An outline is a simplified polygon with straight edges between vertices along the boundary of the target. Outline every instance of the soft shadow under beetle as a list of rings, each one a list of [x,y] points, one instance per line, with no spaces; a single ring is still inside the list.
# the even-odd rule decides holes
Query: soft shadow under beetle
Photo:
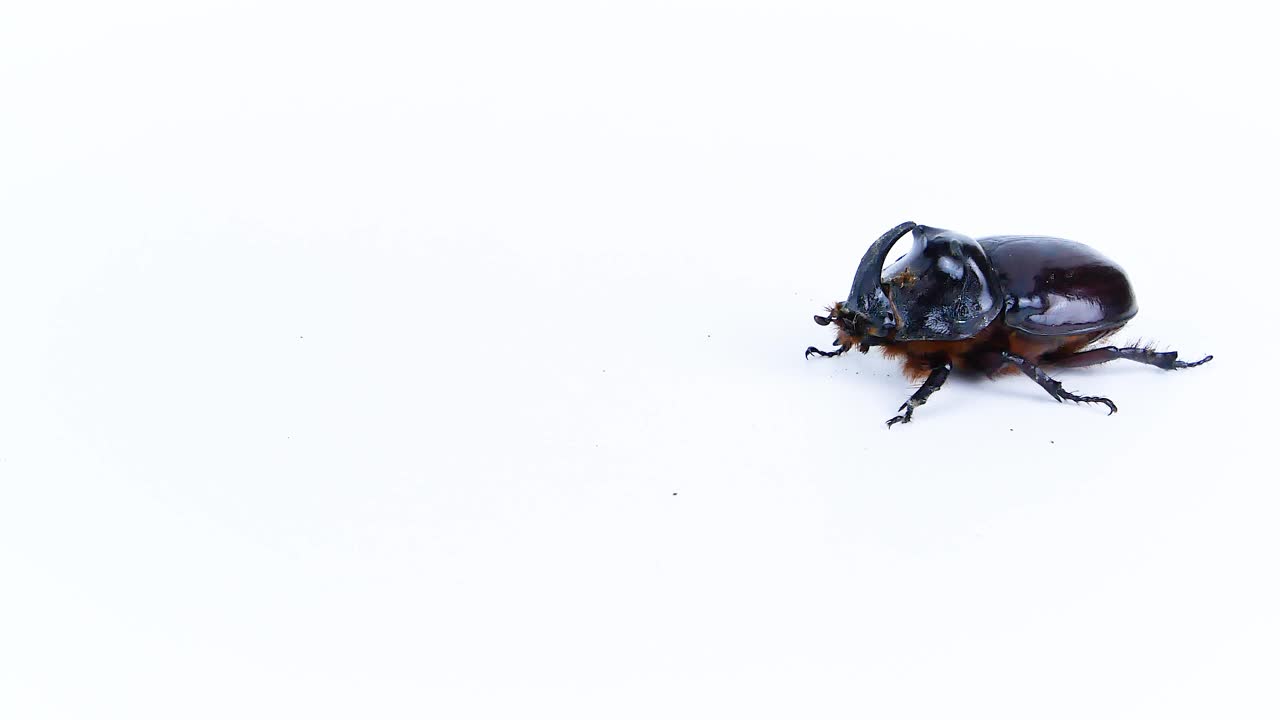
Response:
[[[990,378],[1003,371],[1020,370],[1058,400],[1104,404],[1112,414],[1118,408],[1110,399],[1071,394],[1038,366],[1079,367],[1126,359],[1170,370],[1198,366],[1212,360],[1212,354],[1192,363],[1177,360],[1177,352],[1157,352],[1148,347],[1089,347],[1113,334],[1138,312],[1130,282],[1120,267],[1090,247],[1066,239],[1037,236],[998,236],[973,239],[955,232],[905,222],[888,231],[868,249],[860,263],[847,301],[835,303],[825,316],[813,316],[818,325],[837,325],[836,351],[826,352],[810,346],[804,354],[833,357],[857,347],[863,353],[878,345],[886,355],[902,359],[906,374],[926,381],[886,424],[910,421],[915,410],[943,385],[953,368],[986,373]],[[913,248],[886,268],[890,247],[908,232],[913,232]]]

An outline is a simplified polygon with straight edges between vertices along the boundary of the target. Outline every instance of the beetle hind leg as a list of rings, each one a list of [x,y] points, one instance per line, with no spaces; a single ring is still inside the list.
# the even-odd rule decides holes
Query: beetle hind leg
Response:
[[[1060,382],[1053,379],[1037,366],[1022,356],[1003,351],[1002,356],[1007,363],[1011,363],[1043,388],[1053,397],[1060,402],[1064,400],[1070,400],[1077,403],[1095,403],[1105,405],[1109,410],[1109,415],[1119,411],[1114,402],[1105,397],[1081,396],[1065,390]]]
[[[1178,369],[1196,367],[1204,364],[1212,360],[1214,356],[1210,354],[1199,360],[1193,362],[1175,361],[1173,369]]]
[[[1054,365],[1062,367],[1085,367],[1122,359],[1150,365],[1167,370],[1174,370],[1195,367],[1205,364],[1213,359],[1213,354],[1196,361],[1190,362],[1177,360],[1178,351],[1158,352],[1149,347],[1135,346],[1120,348],[1108,346],[1076,353],[1052,360]]]
[[[886,421],[887,427],[892,428],[893,424],[910,422],[915,408],[926,403],[929,397],[944,384],[952,368],[952,363],[947,359],[934,365],[930,374],[924,383],[898,410],[904,413]]]

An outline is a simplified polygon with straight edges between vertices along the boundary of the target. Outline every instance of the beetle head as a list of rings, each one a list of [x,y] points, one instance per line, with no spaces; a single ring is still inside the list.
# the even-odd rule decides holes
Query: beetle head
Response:
[[[867,319],[849,310],[847,303],[840,301],[827,308],[827,315],[815,315],[814,320],[818,325],[826,326],[834,324],[838,330],[835,344],[844,346],[847,351],[856,345],[860,352],[865,353],[873,346],[887,344],[892,339],[870,334],[868,330]]]
[[[889,251],[897,240],[917,226],[914,222],[905,222],[887,231],[866,251],[859,265],[847,301],[842,304],[838,304],[834,310],[838,315],[851,318],[850,325],[860,331],[857,336],[869,335],[881,338],[891,338],[898,326],[894,309],[885,291],[881,278],[882,270]]]

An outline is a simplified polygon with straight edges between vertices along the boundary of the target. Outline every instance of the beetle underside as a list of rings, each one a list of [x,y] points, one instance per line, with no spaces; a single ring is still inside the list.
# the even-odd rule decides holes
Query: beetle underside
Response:
[[[1040,369],[1040,365],[1059,367],[1081,367],[1124,359],[1171,370],[1194,367],[1212,360],[1212,354],[1196,362],[1178,361],[1176,351],[1158,352],[1151,347],[1133,346],[1120,348],[1113,346],[1089,347],[1116,333],[1124,324],[1081,334],[1042,336],[1029,334],[999,323],[993,323],[971,338],[956,340],[915,340],[899,341],[866,333],[858,318],[839,312],[841,303],[836,303],[825,316],[815,316],[814,321],[821,325],[835,324],[837,328],[836,351],[822,351],[810,346],[805,355],[837,356],[856,348],[865,354],[872,347],[879,347],[885,356],[901,360],[905,376],[925,382],[900,409],[901,414],[887,421],[888,426],[910,421],[915,408],[925,403],[930,395],[940,388],[953,369],[986,374],[990,377],[1021,372],[1042,386],[1054,399],[1105,405],[1112,414],[1119,408],[1108,398],[1074,395]]]
[[[902,360],[904,374],[913,381],[926,378],[940,360],[949,360],[955,370],[978,372],[991,376],[1016,373],[1016,367],[1005,361],[1001,353],[1007,352],[1021,356],[1036,364],[1052,364],[1112,335],[1120,327],[1076,335],[1050,336],[1035,336],[993,323],[974,337],[955,341],[931,341],[927,340],[882,342],[879,346],[884,356]],[[837,331],[836,345],[847,351],[858,345],[860,340],[842,329]]]

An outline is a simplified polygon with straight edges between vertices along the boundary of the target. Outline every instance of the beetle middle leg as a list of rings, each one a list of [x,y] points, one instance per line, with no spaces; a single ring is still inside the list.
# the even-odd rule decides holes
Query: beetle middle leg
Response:
[[[905,411],[902,415],[898,415],[885,422],[890,429],[894,424],[910,422],[915,408],[926,403],[929,397],[944,384],[952,368],[951,360],[941,360],[934,365],[930,374],[923,385],[899,408],[900,412]]]
[[[1052,361],[1054,365],[1062,367],[1082,367],[1100,364],[1120,359],[1129,360],[1150,365],[1167,370],[1174,370],[1199,366],[1212,360],[1213,356],[1209,355],[1197,361],[1189,362],[1177,360],[1178,353],[1174,351],[1166,352],[1157,352],[1150,348],[1135,346],[1120,348],[1109,346],[1075,353]]]
[[[1048,375],[1036,365],[1023,357],[1006,351],[1000,354],[1006,363],[1012,363],[1043,388],[1058,401],[1069,400],[1079,403],[1097,403],[1109,407],[1109,415],[1115,413],[1118,409],[1114,402],[1107,398],[1103,397],[1079,396],[1063,389],[1062,384]]]

